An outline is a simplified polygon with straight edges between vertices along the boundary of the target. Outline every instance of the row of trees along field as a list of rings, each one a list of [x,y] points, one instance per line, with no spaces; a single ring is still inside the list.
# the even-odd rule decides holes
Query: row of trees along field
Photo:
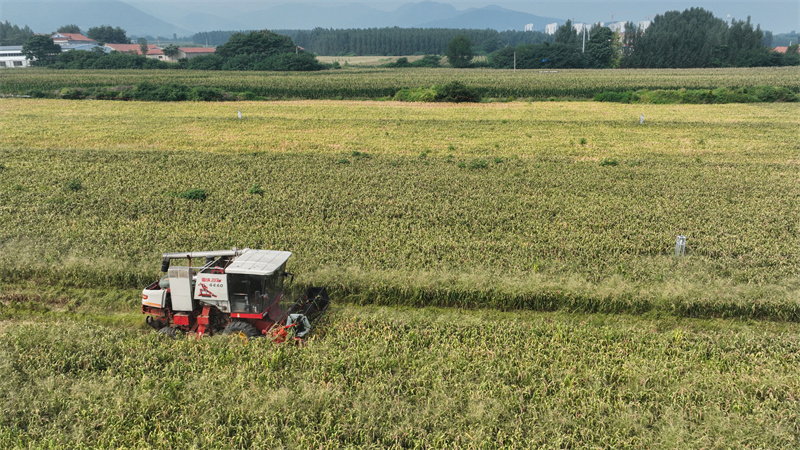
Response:
[[[570,21],[560,27],[553,36],[538,32],[479,30],[380,28],[335,30],[318,28],[313,30],[281,30],[277,32],[291,37],[294,42],[311,52],[326,55],[381,55],[446,54],[449,45],[456,36],[466,36],[471,44],[471,53],[489,55],[489,66],[497,68],[513,68],[516,55],[516,68],[666,68],[775,66],[800,64],[795,44],[786,55],[770,51],[774,35],[770,32],[765,32],[747,20],[733,20],[730,24],[701,8],[691,8],[682,12],[674,11],[657,16],[646,31],[631,22],[626,24],[627,33],[619,34],[606,27],[595,26],[585,35],[574,30]],[[193,35],[193,41],[200,44],[224,43],[233,32],[215,31]]]
[[[629,22],[626,26],[627,32],[621,35],[606,27],[596,26],[578,33],[570,20],[560,27],[552,37],[538,32],[497,32],[493,30],[411,29],[390,28],[361,30],[336,30],[286,31],[282,34],[266,30],[243,33],[202,33],[194,36],[195,42],[224,40],[215,54],[182,61],[177,67],[201,70],[279,70],[306,71],[326,68],[311,54],[411,54],[446,55],[452,67],[486,66],[499,69],[594,68],[681,68],[777,66],[800,65],[797,43],[784,54],[775,52],[768,48],[772,35],[751,24],[750,20],[726,22],[701,8],[692,8],[681,12],[674,11],[657,16],[646,31]],[[23,45],[23,51],[39,65],[51,65],[57,68],[94,69],[170,68],[177,66],[135,55],[106,55],[103,51],[57,54],[61,51],[45,35],[30,35]],[[130,42],[123,29],[106,26],[89,29],[89,36],[100,42]],[[5,34],[18,36],[26,30],[4,26],[0,38]],[[60,33],[80,31],[74,24],[59,28]],[[487,61],[473,63],[475,54],[488,54]],[[145,49],[147,41],[139,40]]]
[[[545,42],[540,44],[509,46],[489,55],[489,66],[497,68],[610,68],[614,67],[633,68],[679,68],[779,66],[800,64],[796,45],[786,54],[774,52],[765,43],[765,33],[757,26],[753,27],[749,19],[745,21],[734,20],[729,24],[721,19],[715,18],[711,12],[698,8],[691,8],[681,13],[676,11],[657,16],[646,31],[630,22],[626,24],[626,32],[622,37],[606,27],[594,27],[591,32],[579,33],[574,30],[570,21],[557,29],[552,42]]]

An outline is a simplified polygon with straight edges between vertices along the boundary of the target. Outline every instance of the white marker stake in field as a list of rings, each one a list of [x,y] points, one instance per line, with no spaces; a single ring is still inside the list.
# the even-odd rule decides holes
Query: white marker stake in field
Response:
[[[686,237],[682,235],[678,235],[676,240],[675,255],[677,257],[679,257],[685,255],[686,239]]]

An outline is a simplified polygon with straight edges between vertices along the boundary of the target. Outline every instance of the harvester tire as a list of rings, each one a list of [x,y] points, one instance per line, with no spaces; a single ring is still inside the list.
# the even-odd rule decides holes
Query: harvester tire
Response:
[[[172,327],[167,326],[158,330],[158,333],[166,336],[174,340],[177,336],[178,331],[177,329]]]
[[[227,325],[223,331],[223,335],[240,335],[247,338],[252,338],[261,336],[261,334],[255,326],[247,322],[241,321],[232,321]]]

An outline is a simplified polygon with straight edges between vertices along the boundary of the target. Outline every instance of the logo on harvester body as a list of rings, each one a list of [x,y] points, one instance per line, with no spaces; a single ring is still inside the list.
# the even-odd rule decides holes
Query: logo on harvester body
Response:
[[[200,283],[200,287],[198,295],[198,297],[209,298],[216,298],[217,296],[212,292],[211,292],[205,284]]]
[[[227,278],[226,275],[215,275],[207,276],[203,276],[197,276],[197,282],[194,286],[194,298],[199,300],[214,301],[229,301]]]

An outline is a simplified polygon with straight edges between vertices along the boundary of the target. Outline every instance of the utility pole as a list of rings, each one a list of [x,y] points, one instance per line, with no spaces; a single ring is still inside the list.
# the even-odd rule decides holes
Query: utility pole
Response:
[[[582,24],[583,32],[582,52],[583,53],[585,53],[586,32],[586,24]]]

